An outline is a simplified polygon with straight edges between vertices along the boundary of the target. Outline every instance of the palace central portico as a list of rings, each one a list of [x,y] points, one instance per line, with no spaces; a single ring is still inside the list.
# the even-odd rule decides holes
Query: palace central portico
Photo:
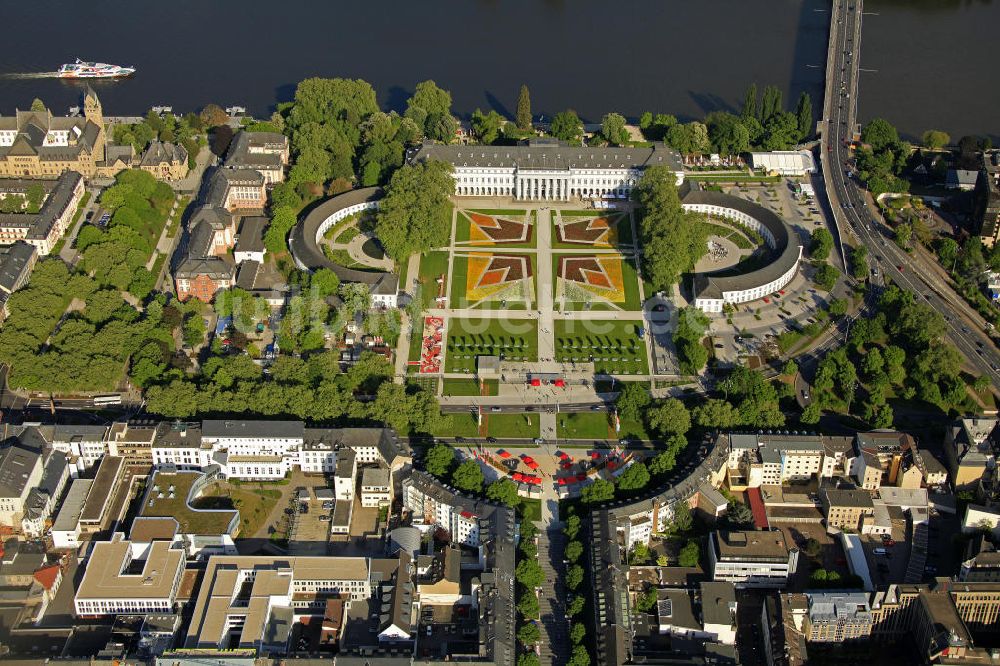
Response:
[[[409,158],[411,162],[438,160],[450,163],[454,166],[455,195],[462,196],[508,197],[522,201],[568,201],[572,199],[628,198],[644,170],[651,166],[665,166],[676,173],[678,185],[684,181],[680,154],[660,142],[648,147],[595,147],[569,146],[553,139],[533,139],[518,146],[473,146],[425,144]]]

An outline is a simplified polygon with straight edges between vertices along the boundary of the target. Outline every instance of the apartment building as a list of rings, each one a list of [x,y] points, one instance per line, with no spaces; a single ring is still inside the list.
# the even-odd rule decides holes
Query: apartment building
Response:
[[[799,553],[797,548],[788,546],[781,531],[716,531],[711,533],[709,541],[709,557],[712,580],[732,583],[738,588],[783,588],[796,569]]]
[[[36,538],[44,535],[56,503],[61,496],[69,477],[69,467],[64,453],[50,450],[47,454],[39,483],[31,489],[25,502],[21,524],[21,530],[25,536]]]
[[[87,617],[123,614],[169,613],[176,610],[176,599],[184,571],[184,551],[170,548],[169,541],[155,541],[150,544],[134,544],[116,533],[110,541],[96,542],[85,564],[84,574],[74,598],[76,615]]]
[[[27,501],[31,492],[41,481],[44,464],[42,451],[26,445],[17,437],[11,437],[0,444],[0,525],[15,529],[20,529]]]
[[[76,472],[82,472],[99,462],[103,456],[108,453],[108,434],[109,430],[107,426],[78,425],[56,425],[53,430],[51,443],[53,448],[66,454]]]
[[[808,641],[840,643],[846,641],[867,638],[872,632],[873,621],[868,594],[861,592],[837,592],[806,592],[808,607],[807,623],[805,633]]]
[[[995,582],[1000,583],[1000,552],[995,544],[988,540],[986,533],[980,533],[970,538],[957,580],[963,582]]]
[[[361,506],[366,507],[378,507],[391,505],[392,499],[392,489],[389,469],[384,467],[365,467],[362,472],[361,485]]]
[[[863,489],[847,489],[825,488],[821,490],[820,495],[828,527],[855,530],[860,530],[865,517],[874,515],[875,511],[871,492]]]
[[[944,448],[951,481],[957,491],[964,490],[976,490],[981,481],[994,474],[996,467],[996,455],[1000,447],[1000,434],[997,427],[1000,422],[998,418],[964,418],[946,429]]]
[[[119,511],[124,507],[116,502],[121,492],[126,492],[123,482],[125,470],[125,462],[123,458],[109,455],[102,458],[94,478],[74,480],[51,529],[54,544],[56,548],[74,548],[79,546],[81,542],[89,540],[97,533],[109,531],[119,517],[113,509],[117,504]]]

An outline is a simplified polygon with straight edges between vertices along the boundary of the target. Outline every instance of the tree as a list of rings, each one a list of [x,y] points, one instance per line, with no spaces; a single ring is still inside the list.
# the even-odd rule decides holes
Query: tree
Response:
[[[590,655],[585,646],[581,644],[574,646],[571,656],[567,662],[567,666],[590,666],[591,662]]]
[[[802,92],[798,100],[796,111],[797,124],[800,142],[813,134],[813,114],[811,98],[808,93]]]
[[[605,115],[602,120],[602,127],[601,134],[610,144],[619,146],[628,144],[629,138],[629,134],[626,125],[626,120],[622,115],[613,112]]]
[[[455,458],[455,452],[453,448],[445,444],[439,443],[431,447],[426,454],[424,462],[424,466],[427,472],[439,478],[445,478],[450,470]]]
[[[531,590],[540,587],[545,580],[545,575],[537,561],[532,559],[522,559],[515,568],[515,579],[525,587]]]
[[[747,527],[753,524],[753,516],[749,506],[740,502],[732,501],[728,504],[726,516],[727,522],[735,528],[740,528]]]
[[[643,256],[643,268],[654,288],[658,291],[667,290],[678,281],[681,274],[691,269],[706,251],[707,230],[701,215],[683,211],[676,186],[676,177],[673,171],[661,166],[654,166],[646,169],[633,192],[637,205],[641,208],[640,231],[645,249]]]
[[[540,661],[538,655],[532,651],[531,652],[527,652],[518,656],[517,662],[517,666],[540,666]]]
[[[825,228],[817,228],[812,231],[810,238],[811,241],[809,250],[811,258],[821,261],[826,260],[833,248],[833,238],[831,233]]]
[[[758,112],[757,108],[758,94],[756,83],[751,83],[745,94],[744,102],[741,111],[741,115],[744,120],[751,118],[758,118]]]
[[[595,481],[581,490],[581,499],[584,504],[595,504],[609,501],[614,498],[615,486],[610,482],[598,477]]]
[[[43,101],[38,98],[34,98],[31,103],[30,111],[35,112],[46,112],[46,107]]]
[[[782,374],[789,376],[793,376],[798,374],[799,368],[797,362],[793,359],[789,359],[784,365],[782,370]]]
[[[487,486],[486,493],[486,497],[492,501],[514,508],[520,505],[520,499],[517,493],[517,486],[510,478],[504,477],[493,482]]]
[[[991,381],[989,377],[985,375],[978,375],[974,381],[973,386],[976,391],[981,393],[986,391],[991,385]]]
[[[229,116],[219,105],[213,104],[209,104],[202,108],[200,115],[200,119],[204,127],[209,128],[213,128],[227,124],[229,120]]]
[[[829,264],[823,263],[816,271],[814,277],[814,281],[818,287],[828,292],[833,289],[839,276],[839,272],[836,268]]]
[[[868,251],[864,245],[860,245],[851,251],[850,258],[852,276],[856,279],[861,280],[868,276],[868,263],[867,259]]]
[[[922,136],[922,141],[924,145],[931,150],[942,150],[950,143],[951,139],[950,135],[945,132],[937,130],[927,130]]]
[[[953,270],[958,259],[960,247],[956,241],[950,238],[942,238],[937,243],[937,251],[940,262],[946,269]]]
[[[573,563],[577,562],[583,554],[583,547],[581,542],[575,540],[570,542],[566,545],[565,554],[566,559]]]
[[[777,86],[769,85],[764,88],[760,108],[759,119],[762,124],[766,125],[770,120],[783,111],[783,93]]]
[[[533,589],[531,590],[523,590],[518,599],[517,606],[519,612],[523,618],[531,620],[539,618],[539,605],[537,597]]]
[[[270,223],[264,235],[264,244],[268,252],[272,254],[279,254],[287,252],[287,236],[296,223],[297,219],[293,209],[283,206],[273,208]]]
[[[573,644],[577,645],[582,643],[587,634],[586,627],[583,623],[577,622],[573,622],[570,631],[570,637]]]
[[[563,532],[571,540],[575,539],[581,527],[581,518],[574,514],[568,516],[565,522]]]
[[[582,612],[585,605],[585,601],[583,597],[578,595],[572,599],[567,606],[566,612],[569,617],[574,617]]]
[[[566,579],[565,581],[567,586],[571,591],[575,591],[579,587],[583,580],[584,574],[584,570],[579,564],[575,564],[568,567],[566,574]]]
[[[719,388],[726,393],[727,399],[737,406],[741,424],[759,427],[772,427],[784,425],[784,418],[779,408],[777,392],[773,385],[765,379],[761,373],[739,365],[733,371],[728,378],[719,384]]]
[[[904,222],[900,222],[895,229],[894,240],[899,247],[904,249],[908,248],[912,238],[913,231],[913,227],[910,223]]]
[[[848,303],[846,299],[836,298],[828,302],[828,313],[833,317],[839,317],[843,316],[847,313]]]
[[[493,144],[500,138],[505,119],[496,110],[491,110],[487,113],[483,113],[478,107],[472,114],[470,120],[470,125],[473,133],[480,142],[487,145]]]
[[[657,588],[651,586],[643,592],[637,593],[635,606],[637,611],[641,613],[647,613],[653,610],[656,606],[658,596],[657,593]]]
[[[821,415],[821,408],[819,402],[815,401],[811,401],[804,409],[800,419],[801,423],[810,424],[815,424],[819,422]]]
[[[750,137],[749,132],[739,117],[727,112],[712,112],[705,119],[709,138],[716,151],[723,155],[734,155],[750,151]]]
[[[650,475],[646,465],[641,462],[632,462],[618,478],[617,482],[618,488],[624,491],[639,490],[643,488],[649,483]]]
[[[648,389],[644,387],[641,383],[623,382],[621,391],[620,391],[615,403],[620,418],[631,421],[637,421],[641,419],[642,412],[652,401]]]
[[[452,100],[450,92],[439,88],[434,81],[428,80],[416,84],[414,95],[408,100],[405,116],[413,121],[428,138],[447,143],[453,140],[457,127],[457,123],[451,113],[451,106]]]
[[[541,632],[537,625],[533,622],[527,622],[521,626],[517,633],[517,638],[523,645],[530,646],[539,642],[541,638]]]
[[[702,427],[711,428],[727,429],[739,424],[739,414],[736,408],[727,401],[713,398],[699,403],[692,410],[692,418],[695,424]]]
[[[482,491],[483,477],[482,469],[477,461],[472,459],[467,459],[460,464],[455,470],[452,475],[452,482],[457,488],[469,492],[478,493]]]
[[[573,109],[562,111],[557,113],[553,118],[550,129],[550,133],[556,138],[569,143],[578,144],[583,136],[583,123]]]
[[[376,217],[375,232],[390,257],[401,263],[412,254],[446,244],[450,235],[452,210],[450,197],[454,191],[454,181],[451,175],[452,165],[441,161],[431,160],[426,162],[403,166],[393,174]]]
[[[862,128],[861,138],[864,143],[868,144],[875,153],[881,152],[887,149],[891,149],[900,144],[898,132],[894,126],[884,119],[880,118],[875,118]]]
[[[691,540],[693,541],[688,541],[678,554],[678,561],[679,565],[685,567],[694,567],[698,565],[700,554],[700,550],[697,541]]]
[[[651,428],[665,436],[678,435],[685,435],[691,427],[691,415],[684,403],[677,399],[671,398],[660,403],[648,411],[648,420]]]
[[[518,97],[515,121],[518,129],[524,131],[531,129],[532,125],[532,117],[530,95],[529,90],[527,85],[522,85]]]
[[[803,552],[807,555],[812,558],[818,557],[821,551],[821,544],[814,538],[810,537],[805,542],[803,546]]]

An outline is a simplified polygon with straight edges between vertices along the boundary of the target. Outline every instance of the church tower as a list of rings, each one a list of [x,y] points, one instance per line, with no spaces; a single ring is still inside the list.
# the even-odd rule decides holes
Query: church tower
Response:
[[[84,100],[84,116],[89,120],[93,122],[99,126],[103,127],[103,116],[102,107],[95,91],[87,84],[85,91]]]
[[[98,134],[96,139],[92,148],[93,158],[95,162],[104,162],[106,154],[105,146],[106,142],[105,128],[101,103],[96,93],[90,85],[87,85],[85,89],[83,107],[84,115],[87,121],[95,124],[98,128]]]

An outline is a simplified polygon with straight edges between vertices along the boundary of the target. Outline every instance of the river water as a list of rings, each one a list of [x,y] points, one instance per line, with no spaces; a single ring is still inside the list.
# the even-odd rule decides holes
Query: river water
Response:
[[[139,114],[152,105],[172,105],[176,111],[194,110],[210,102],[244,106],[259,116],[290,97],[298,80],[311,76],[358,77],[372,82],[386,108],[401,108],[416,82],[430,77],[453,92],[455,112],[464,116],[476,108],[494,108],[512,117],[520,84],[529,84],[535,117],[574,107],[589,122],[613,109],[633,118],[649,109],[691,119],[715,109],[738,110],[748,83],[780,85],[790,106],[804,89],[820,104],[830,0],[541,0],[450,0],[369,2],[226,0],[175,0],[166,4],[127,0],[90,0],[71,10],[63,0],[5,3],[5,38],[0,50],[0,110],[6,115],[40,97],[59,114],[78,101],[81,85],[50,78],[22,78],[18,75],[48,72],[77,57],[138,67],[138,74],[129,80],[94,82],[108,115]],[[991,77],[990,29],[1000,26],[1000,3],[953,0],[869,0],[863,44],[861,66],[877,70],[864,77],[860,110],[862,119],[883,114],[912,136],[932,127],[952,132],[1000,134],[1000,88]]]

